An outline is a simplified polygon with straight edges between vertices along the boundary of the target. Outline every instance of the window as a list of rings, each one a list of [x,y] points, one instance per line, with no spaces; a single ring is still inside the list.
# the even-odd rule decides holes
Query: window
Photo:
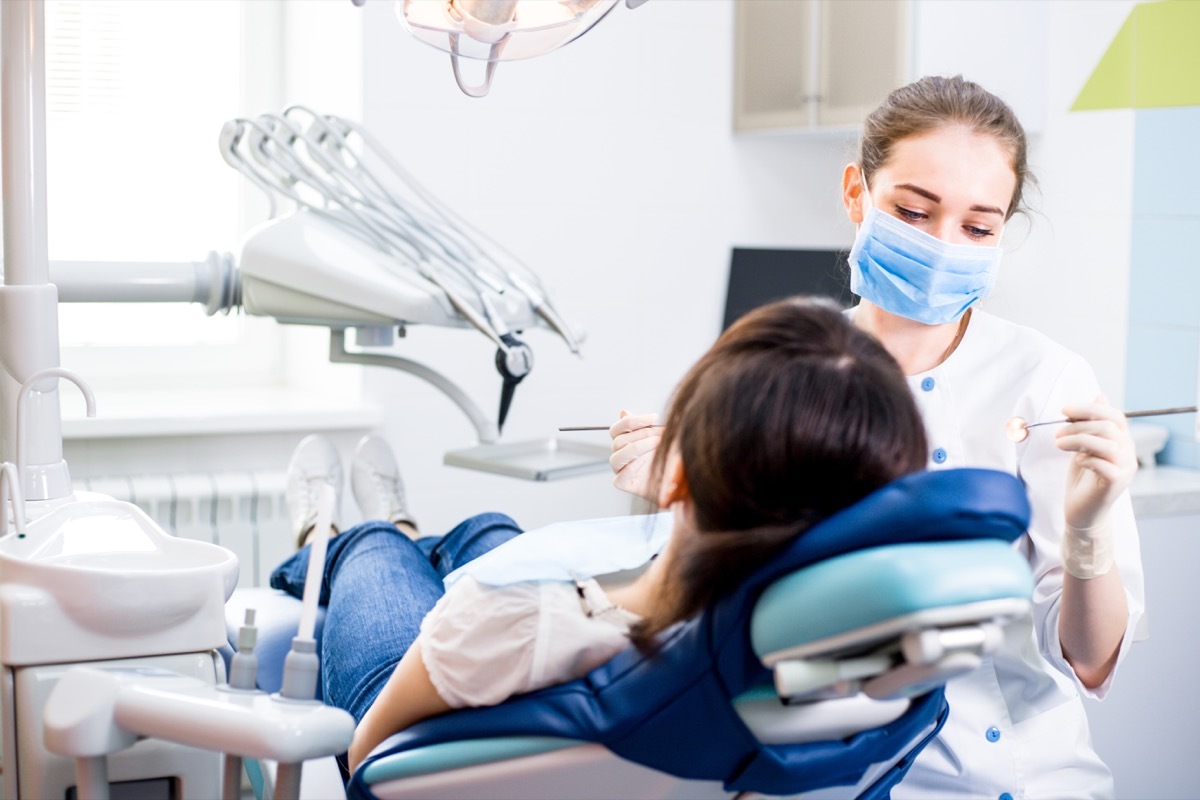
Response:
[[[101,270],[106,262],[200,262],[212,251],[235,254],[243,232],[266,217],[266,208],[240,174],[226,165],[217,151],[218,134],[225,120],[281,108],[283,61],[279,36],[284,5],[260,0],[46,0],[48,250],[52,266],[57,261],[84,261]],[[198,304],[174,303],[103,304],[60,303],[59,318],[62,361],[96,385],[196,385],[218,378],[246,385],[280,382],[282,333],[276,323],[235,313],[209,317]]]

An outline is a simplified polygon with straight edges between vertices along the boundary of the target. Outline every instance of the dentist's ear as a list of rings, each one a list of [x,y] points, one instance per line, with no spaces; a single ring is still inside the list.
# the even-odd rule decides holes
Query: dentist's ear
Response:
[[[677,452],[672,452],[668,457],[663,474],[658,496],[659,507],[665,509],[669,508],[674,504],[689,499],[690,493],[683,467],[683,463]]]
[[[856,225],[861,224],[865,217],[866,208],[863,201],[864,187],[864,180],[860,165],[854,162],[845,165],[843,173],[842,197],[844,207],[850,220]]]

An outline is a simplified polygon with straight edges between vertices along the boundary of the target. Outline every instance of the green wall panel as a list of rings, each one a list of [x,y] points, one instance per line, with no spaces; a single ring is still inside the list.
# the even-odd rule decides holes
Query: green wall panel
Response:
[[[1156,108],[1200,105],[1200,3],[1195,0],[1162,0],[1135,6],[1073,104],[1072,110],[1088,110],[1130,108]]]

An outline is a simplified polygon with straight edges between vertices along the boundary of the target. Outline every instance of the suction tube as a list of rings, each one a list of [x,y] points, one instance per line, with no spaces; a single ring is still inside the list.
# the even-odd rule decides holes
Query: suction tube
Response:
[[[336,496],[332,486],[325,485],[320,488],[315,526],[313,532],[300,619],[297,634],[292,641],[292,648],[285,659],[283,681],[280,691],[281,698],[297,701],[314,701],[316,694],[316,682],[319,676],[319,663],[316,651],[315,632],[315,620],[323,575],[333,508]]]

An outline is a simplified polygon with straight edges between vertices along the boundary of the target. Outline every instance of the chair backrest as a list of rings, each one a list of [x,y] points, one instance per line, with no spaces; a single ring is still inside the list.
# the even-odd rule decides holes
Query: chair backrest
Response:
[[[463,710],[424,721],[391,737],[373,752],[363,766],[394,753],[441,742],[513,735],[537,735],[600,743],[624,758],[680,777],[721,781],[731,790],[787,795],[822,787],[856,783],[867,766],[909,747],[914,756],[944,720],[947,708],[940,686],[915,699],[908,711],[893,722],[837,741],[764,744],[751,733],[734,708],[735,698],[772,682],[772,674],[753,651],[750,631],[755,605],[762,592],[780,577],[820,561],[857,550],[907,542],[943,542],[970,539],[1016,540],[1027,528],[1030,510],[1023,484],[1011,475],[993,470],[956,469],[908,475],[814,526],[735,590],[698,616],[664,633],[659,653],[649,658],[631,647],[581,679],[513,698],[496,707]],[[884,793],[903,776],[912,759],[908,756],[875,785]],[[350,796],[371,797],[360,767],[347,787]]]

